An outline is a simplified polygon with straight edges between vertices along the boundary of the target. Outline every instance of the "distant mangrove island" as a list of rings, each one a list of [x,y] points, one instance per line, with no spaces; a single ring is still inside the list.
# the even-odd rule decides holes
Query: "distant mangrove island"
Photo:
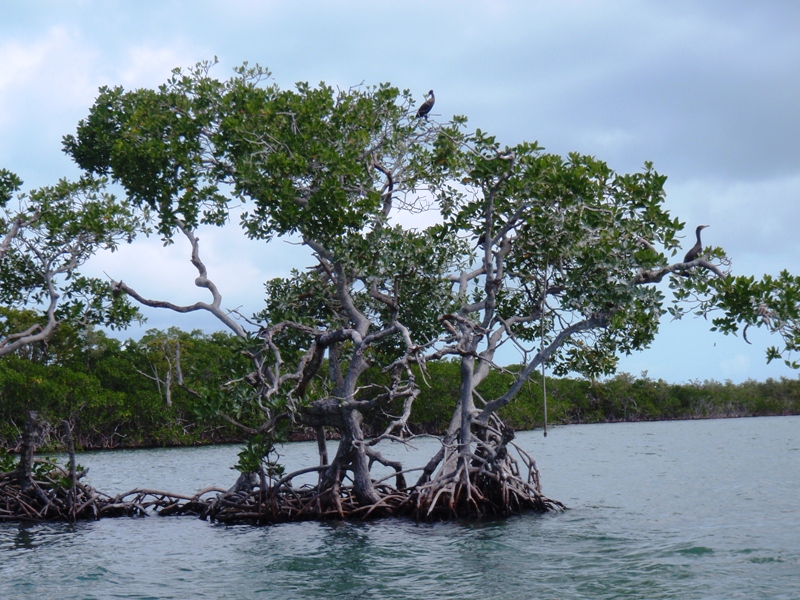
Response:
[[[139,340],[120,341],[97,330],[79,330],[61,326],[47,345],[28,346],[25,355],[18,353],[0,360],[0,446],[10,451],[18,450],[24,423],[19,417],[29,410],[38,410],[41,426],[39,447],[50,452],[64,449],[60,422],[71,421],[76,447],[86,450],[101,449],[200,445],[217,443],[244,443],[248,432],[230,421],[257,429],[260,415],[248,411],[246,402],[237,407],[225,392],[225,383],[248,369],[235,336],[222,332],[208,333],[171,328],[166,331],[150,330]],[[695,381],[677,384],[650,378],[645,371],[637,377],[623,372],[604,380],[564,377],[546,378],[548,424],[570,424],[783,415],[800,415],[800,379],[733,382]],[[421,378],[421,392],[408,424],[413,433],[441,434],[446,430],[458,398],[460,381],[458,361],[445,361],[428,364]],[[542,428],[545,419],[540,375],[533,375],[516,400],[499,411],[504,421],[515,430]],[[483,398],[500,396],[511,384],[519,367],[511,366],[504,371],[492,372],[476,390]],[[386,426],[394,411],[366,415],[365,426],[376,431]],[[300,426],[287,430],[287,440],[314,439],[314,432]],[[383,375],[377,369],[369,373],[366,385],[380,385]]]

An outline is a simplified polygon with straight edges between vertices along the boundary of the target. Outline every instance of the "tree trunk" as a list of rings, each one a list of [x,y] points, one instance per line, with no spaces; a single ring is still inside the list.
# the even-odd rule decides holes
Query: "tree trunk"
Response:
[[[30,411],[27,417],[25,426],[22,437],[22,441],[17,475],[21,490],[26,493],[32,488],[33,484],[32,471],[34,459],[35,445],[37,441],[37,429],[38,413],[35,411]]]
[[[455,409],[449,426],[442,440],[442,445],[438,451],[425,466],[421,475],[414,486],[420,486],[430,482],[432,476],[436,469],[444,458],[445,454],[445,448],[454,442],[458,433],[460,432],[461,416],[461,401],[460,398]]]
[[[343,477],[346,471],[351,471],[353,476],[353,491],[359,502],[366,505],[377,503],[381,498],[374,486],[370,474],[369,459],[363,447],[364,437],[361,425],[361,415],[358,411],[351,409],[342,409],[344,425],[340,430],[341,437],[336,455],[327,470],[323,472],[321,483],[321,490],[332,489],[339,483],[336,479]]]
[[[472,358],[464,356],[461,360],[460,417],[459,451],[462,456],[468,453],[471,440],[471,425],[473,401],[472,399],[473,387],[474,362]]]
[[[320,458],[320,466],[328,466],[328,459],[327,446],[325,436],[325,430],[323,425],[319,425],[315,427],[316,439],[317,439],[318,451]]]
[[[69,467],[70,489],[67,499],[67,505],[70,518],[73,522],[75,521],[77,477],[74,441],[72,433],[73,425],[68,421],[63,421],[64,429],[69,459]]]

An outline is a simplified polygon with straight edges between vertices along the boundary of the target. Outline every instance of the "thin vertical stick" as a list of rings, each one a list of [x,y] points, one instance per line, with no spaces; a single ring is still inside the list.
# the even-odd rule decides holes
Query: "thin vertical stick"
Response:
[[[546,284],[546,276],[543,280],[541,302],[541,327],[540,348],[542,375],[542,386],[543,394],[544,414],[543,429],[544,437],[547,437],[547,405],[546,382],[545,360],[544,353],[544,342],[545,320],[545,306]]]
[[[63,423],[69,458],[70,491],[68,495],[68,506],[71,520],[74,524],[76,520],[77,496],[76,492],[77,480],[74,440],[72,434],[72,422],[65,420]]]
[[[37,430],[38,412],[34,411],[30,411],[27,415],[26,421],[22,436],[22,442],[20,452],[20,457],[17,469],[17,476],[21,490],[27,493],[34,485],[32,474],[34,459],[35,446],[37,441]]]
[[[543,429],[544,437],[547,437],[547,403],[546,384],[545,365],[543,359],[542,364],[542,383],[544,406],[544,422]]]

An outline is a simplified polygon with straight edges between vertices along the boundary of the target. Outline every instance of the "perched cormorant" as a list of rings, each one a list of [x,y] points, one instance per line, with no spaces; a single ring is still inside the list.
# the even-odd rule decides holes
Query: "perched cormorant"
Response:
[[[419,108],[416,114],[416,117],[419,118],[425,117],[426,121],[428,114],[431,110],[435,102],[435,98],[433,90],[430,90],[427,95],[427,98],[424,102]]]
[[[684,258],[683,262],[686,263],[690,262],[696,259],[699,255],[702,250],[701,234],[701,230],[709,226],[707,225],[701,225],[696,228],[696,235],[697,239],[696,243],[687,253]]]

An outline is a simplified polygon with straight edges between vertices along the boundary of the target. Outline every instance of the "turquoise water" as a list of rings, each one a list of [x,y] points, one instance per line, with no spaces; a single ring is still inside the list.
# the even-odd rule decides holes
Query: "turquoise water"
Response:
[[[264,527],[210,525],[191,517],[120,519],[78,524],[0,525],[0,598],[11,598],[635,598],[800,598],[800,417],[569,426],[552,429],[545,440],[539,432],[519,433],[518,442],[537,457],[546,493],[571,507],[563,514],[526,516],[478,524],[450,523],[422,524],[399,520],[358,523],[306,523]],[[86,453],[78,461],[90,468],[90,483],[105,491],[124,491],[138,485],[189,493],[209,484],[230,485],[235,477],[229,467],[236,462],[236,446],[206,448]],[[402,458],[407,465],[421,463],[437,445],[434,439],[419,440],[419,455],[396,446],[381,450]],[[284,461],[290,468],[315,460],[314,444],[291,444],[284,449]]]

